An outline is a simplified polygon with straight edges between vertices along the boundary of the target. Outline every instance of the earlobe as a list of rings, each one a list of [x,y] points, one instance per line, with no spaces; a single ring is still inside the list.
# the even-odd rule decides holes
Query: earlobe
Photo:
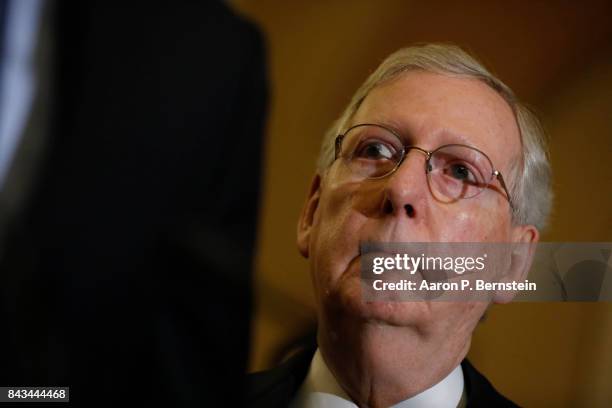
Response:
[[[297,244],[299,252],[307,259],[309,255],[310,233],[314,223],[316,211],[319,203],[321,182],[321,176],[317,174],[313,178],[307,198],[299,217],[297,228]]]
[[[510,249],[510,264],[506,275],[500,278],[500,282],[504,282],[509,283],[513,281],[522,282],[526,279],[531,267],[537,244],[539,240],[539,232],[535,226],[531,225],[515,226],[512,235],[512,241]],[[513,291],[498,290],[495,294],[494,299],[494,303],[509,303],[517,294]]]

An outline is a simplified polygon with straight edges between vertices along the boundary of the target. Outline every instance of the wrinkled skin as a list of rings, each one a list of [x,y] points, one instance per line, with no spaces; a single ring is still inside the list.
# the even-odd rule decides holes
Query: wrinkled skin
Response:
[[[298,247],[303,256],[309,258],[319,321],[318,342],[325,361],[348,395],[361,406],[388,406],[415,395],[437,383],[462,361],[469,349],[472,332],[489,304],[485,302],[366,302],[361,300],[359,243],[363,241],[408,242],[538,242],[538,231],[531,225],[513,225],[508,201],[502,189],[495,185],[473,198],[447,203],[437,201],[429,191],[424,170],[424,155],[412,149],[397,171],[385,178],[374,180],[358,180],[350,173],[342,160],[336,160],[324,174],[315,176],[298,224]],[[521,146],[519,131],[512,111],[503,98],[485,84],[473,79],[457,78],[419,71],[411,71],[372,90],[347,126],[362,123],[379,123],[395,128],[405,139],[405,143],[431,150],[448,143],[462,143],[477,147],[488,155],[496,168],[505,175],[510,174],[511,163],[519,157]],[[501,303],[509,301],[506,295],[498,295],[492,301]],[[403,207],[411,204],[415,212],[409,216]],[[524,267],[518,274],[527,273]]]

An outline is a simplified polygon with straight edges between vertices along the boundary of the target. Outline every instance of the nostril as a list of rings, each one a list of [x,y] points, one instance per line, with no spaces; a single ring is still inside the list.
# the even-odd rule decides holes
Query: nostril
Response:
[[[413,218],[415,214],[415,211],[413,206],[409,204],[406,204],[404,207],[409,218]]]
[[[385,200],[384,204],[383,205],[383,213],[387,215],[392,214],[393,212],[393,205],[391,202],[391,200]]]

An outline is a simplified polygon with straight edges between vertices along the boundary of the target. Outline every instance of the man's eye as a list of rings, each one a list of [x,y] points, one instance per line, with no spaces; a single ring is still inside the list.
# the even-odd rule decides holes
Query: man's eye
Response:
[[[448,168],[446,172],[448,175],[458,180],[465,181],[469,181],[474,182],[475,178],[474,176],[468,167],[462,164],[451,164]]]
[[[371,159],[392,159],[394,155],[394,150],[385,144],[381,142],[368,142],[358,149],[355,156],[362,158]]]

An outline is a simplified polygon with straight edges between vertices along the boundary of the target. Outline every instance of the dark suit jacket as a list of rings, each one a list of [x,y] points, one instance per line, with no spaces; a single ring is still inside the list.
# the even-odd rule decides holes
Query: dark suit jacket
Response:
[[[46,102],[54,110],[44,122],[50,131],[37,178],[26,201],[7,227],[4,256],[0,261],[0,320],[3,324],[0,340],[0,385],[47,385],[70,386],[73,406],[116,406],[120,400],[138,405],[194,406],[239,405],[249,342],[250,284],[259,190],[260,155],[267,95],[263,40],[256,27],[236,15],[221,1],[113,2],[54,0],[54,91]]]
[[[247,375],[247,406],[254,408],[262,408],[287,407],[295,396],[306,376],[316,348],[310,347],[300,352],[279,366],[271,370]],[[472,366],[466,358],[461,364],[463,372],[467,396],[467,404],[469,408],[515,407],[518,406],[498,393],[488,380]]]

